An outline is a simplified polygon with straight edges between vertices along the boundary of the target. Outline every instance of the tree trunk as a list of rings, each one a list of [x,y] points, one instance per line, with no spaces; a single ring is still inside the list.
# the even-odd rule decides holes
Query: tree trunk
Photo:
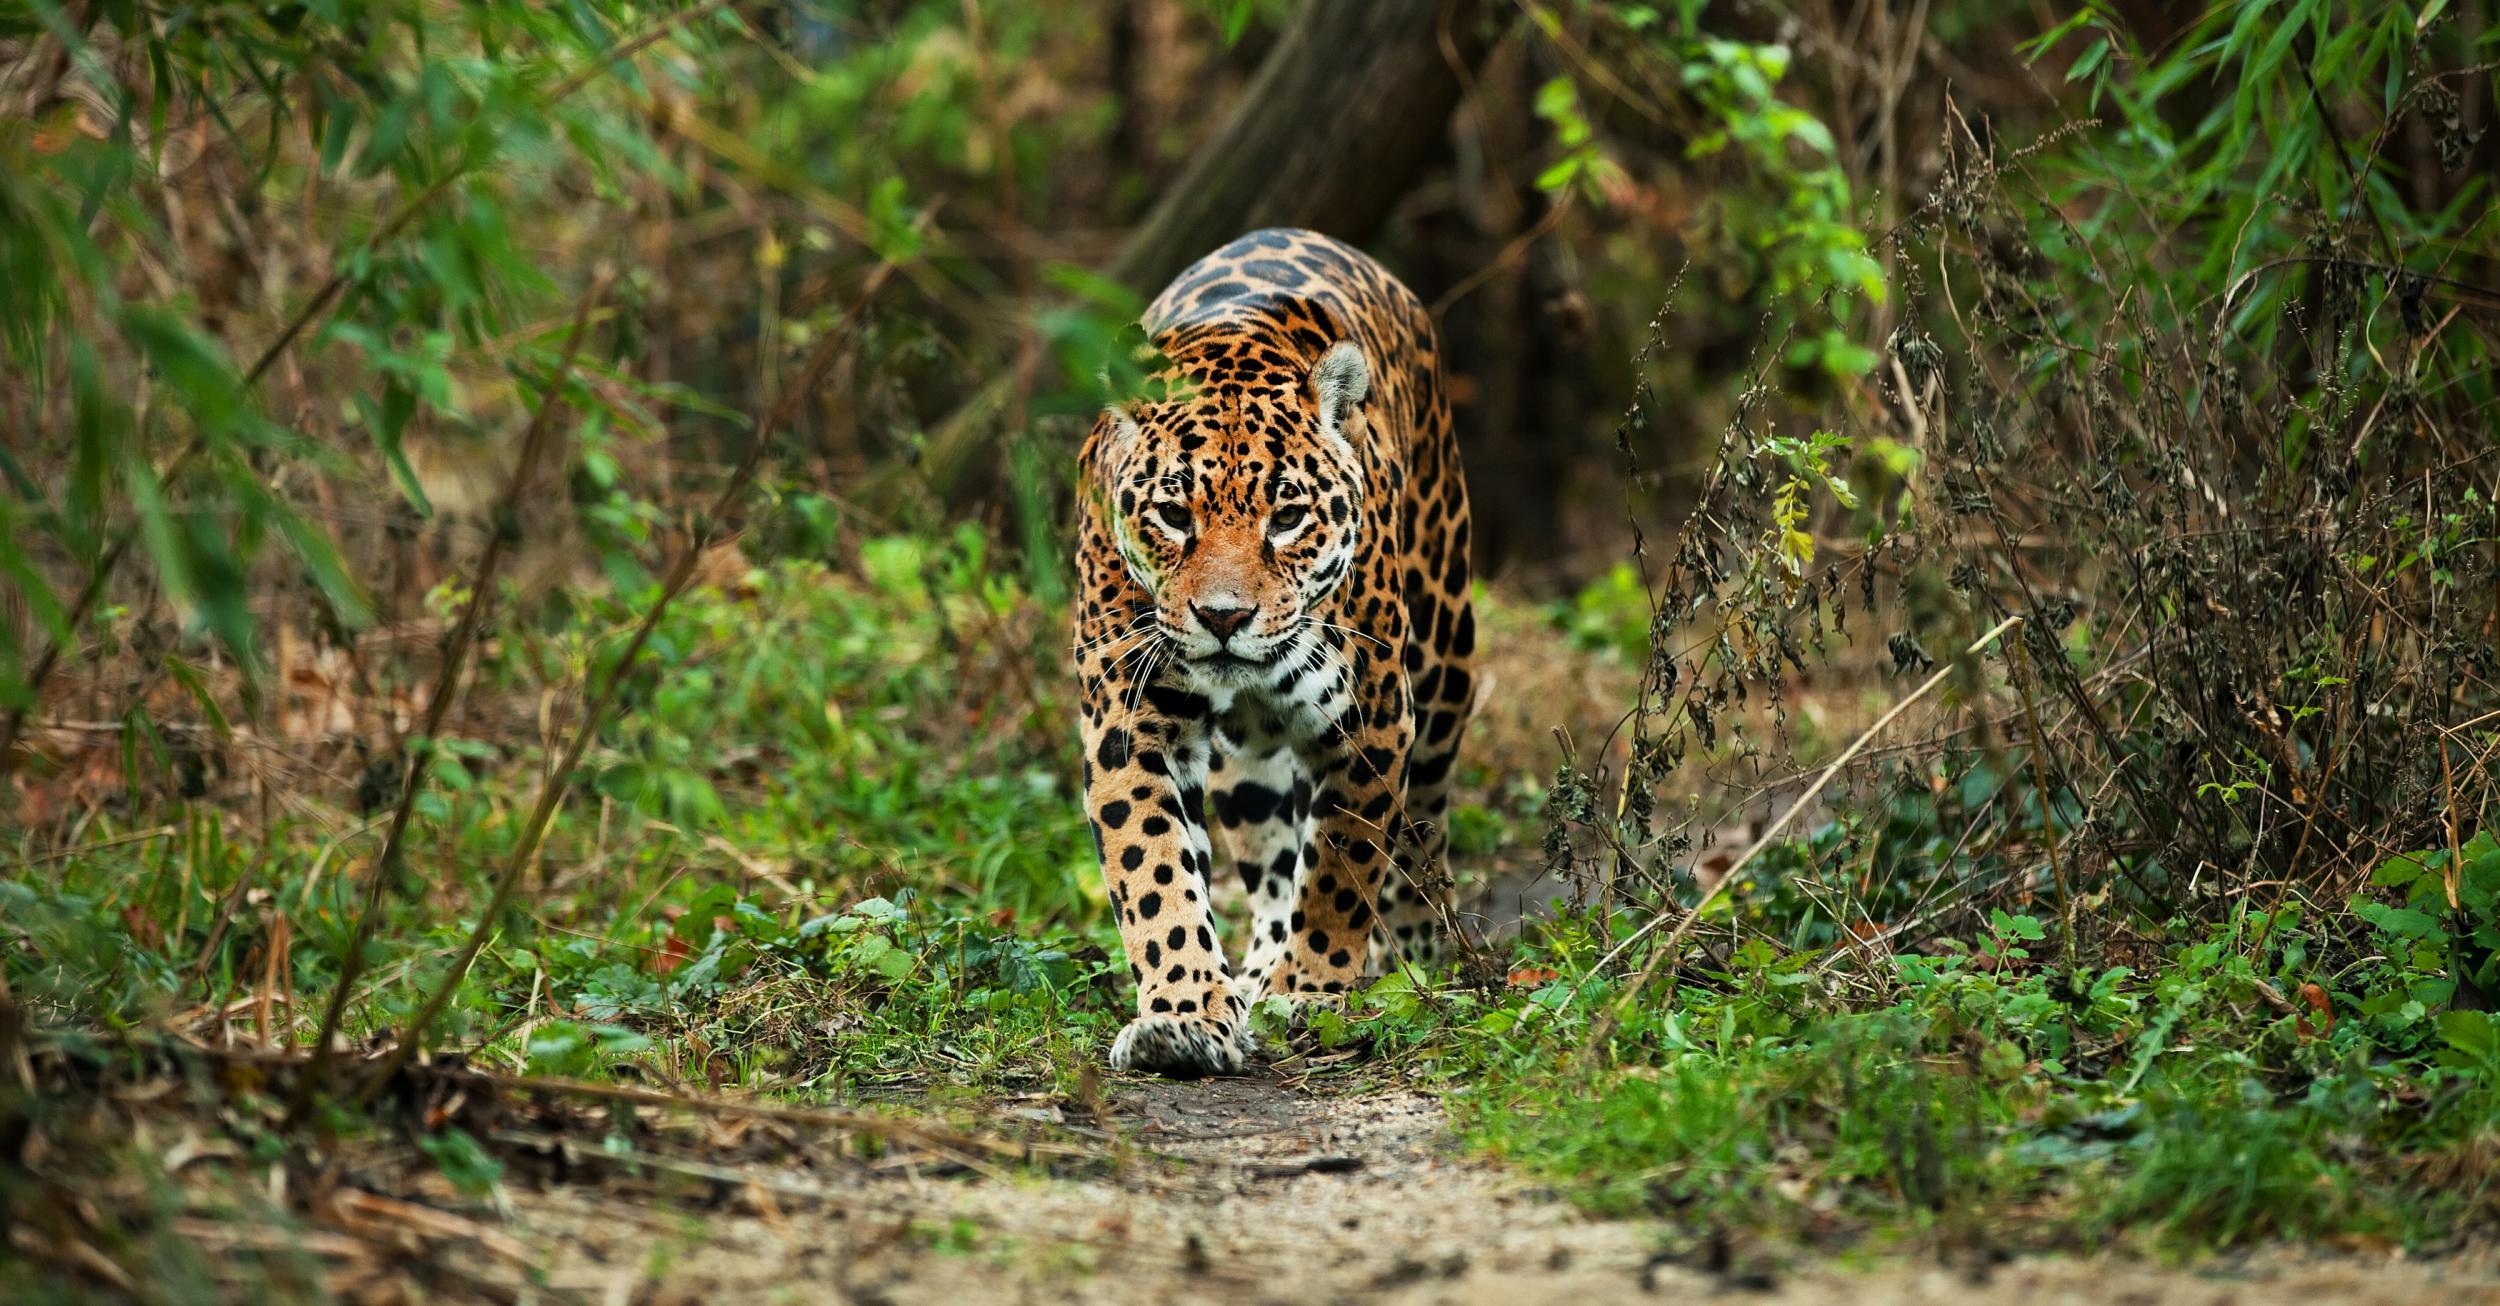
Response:
[[[1239,104],[1124,244],[1105,274],[1142,296],[1151,295],[1192,260],[1242,232],[1268,226],[1303,226],[1360,245],[1373,235],[1443,137],[1461,92],[1461,72],[1478,66],[1499,30],[1483,0],[1308,0],[1262,64]],[[921,480],[940,497],[952,495],[992,436],[1015,386],[1011,375],[993,378],[930,433],[917,467]]]
[[[1233,113],[1127,242],[1107,273],[1140,294],[1152,293],[1198,256],[1245,231],[1270,226],[1303,226],[1358,244],[1375,231],[1444,134],[1460,93],[1460,74],[1481,62],[1493,33],[1478,0],[1310,0],[1267,58]]]

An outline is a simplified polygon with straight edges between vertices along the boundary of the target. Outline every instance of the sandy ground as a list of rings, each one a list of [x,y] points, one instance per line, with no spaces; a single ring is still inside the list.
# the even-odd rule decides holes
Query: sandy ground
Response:
[[[1932,1250],[1783,1267],[1745,1255],[1717,1271],[1695,1263],[1690,1234],[1651,1223],[1588,1220],[1515,1175],[1457,1150],[1435,1100],[1406,1090],[1343,1096],[1299,1086],[1272,1072],[1260,1078],[1111,1087],[1094,1122],[1133,1152],[1119,1169],[1075,1179],[909,1171],[827,1181],[801,1169],[757,1169],[715,1177],[692,1204],[627,1200],[598,1185],[516,1192],[508,1232],[550,1258],[544,1286],[558,1296],[607,1302],[846,1301],[905,1304],[1014,1302],[1443,1303],[1731,1299],[1778,1303],[2094,1303],[2171,1304],[2500,1302],[2500,1261],[2485,1255],[2430,1262],[2278,1252],[2192,1269],[2093,1258],[2025,1260],[1955,1268]],[[1056,1119],[1058,1106],[1026,1108]]]

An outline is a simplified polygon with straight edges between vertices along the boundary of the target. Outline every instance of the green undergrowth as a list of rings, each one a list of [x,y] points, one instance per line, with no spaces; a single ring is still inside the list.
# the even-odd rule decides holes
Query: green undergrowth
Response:
[[[1323,1041],[1363,1038],[1413,1073],[1445,1086],[1470,1142],[1549,1177],[1571,1198],[1602,1214],[1668,1216],[1687,1229],[1742,1226],[1821,1246],[1919,1234],[1984,1236],[1991,1246],[2083,1249],[2116,1240],[2175,1253],[2283,1239],[2436,1251],[2489,1226],[2500,1205],[2490,1162],[2500,1143],[2500,1045],[2482,1011],[2437,1011],[2454,961],[2438,944],[2407,948],[2409,919],[2375,930],[2369,957],[2334,974],[2318,965],[2337,943],[2289,907],[2240,913],[2225,930],[2176,929],[2187,942],[2149,946],[2137,965],[2059,965],[2041,919],[1997,911],[1971,942],[1871,961],[1747,940],[1626,1001],[1614,977],[1591,977],[1590,962],[1634,924],[1562,920],[1519,949],[1511,990],[1495,995],[1433,990],[1402,974],[1372,987],[1349,1019],[1324,1023]],[[2469,848],[2468,910],[2487,920],[2500,866],[2487,836]],[[1593,1048],[1588,1037],[1597,1012],[1621,1018]]]
[[[504,1069],[631,1074],[822,1095],[898,1076],[1029,1077],[1085,1062],[1101,1030],[1091,993],[1114,968],[1064,733],[1063,620],[993,571],[977,533],[929,540],[871,539],[849,567],[786,561],[685,596],[661,626],[613,725],[596,744],[525,890],[427,1038]],[[261,1006],[239,1018],[245,1036],[303,1044],[341,964],[394,792],[387,788],[264,812],[222,795],[161,809],[133,793],[83,830],[70,857],[27,839],[11,851],[44,871],[0,879],[0,966],[38,1026],[121,1032],[161,1024],[232,1033],[237,1016],[206,1017],[266,990],[278,996],[271,1030],[256,1029]],[[398,885],[388,886],[348,1031],[355,1037],[400,1029],[445,975],[537,793],[550,740],[496,733],[607,657],[648,593],[623,593],[573,612],[541,612],[537,631],[494,646],[471,694],[468,733],[431,747]],[[134,724],[127,745],[147,749],[156,736]]]
[[[1126,975],[1077,797],[1065,611],[1036,599],[1021,567],[967,527],[947,535],[871,537],[838,549],[839,563],[781,559],[692,590],[670,607],[516,899],[424,1040],[502,1070],[691,1083],[809,1099],[1075,1085],[1127,1017]],[[355,929],[405,754],[385,752],[354,786],[264,806],[239,782],[183,801],[138,786],[110,796],[73,838],[21,832],[0,846],[0,974],[39,1030],[115,1035],[170,1028],[201,1038],[308,1046]],[[407,746],[427,761],[396,883],[386,886],[345,1030],[355,1041],[398,1032],[445,981],[570,724],[574,689],[613,656],[650,595],[649,578],[626,572],[609,592],[532,607],[513,594],[509,632],[486,647],[453,736]],[[1479,761],[1453,818],[1454,846],[1472,856],[1519,840],[1540,799],[1535,784],[1502,783]],[[118,746],[143,774],[202,769],[142,712],[131,713]],[[791,501],[775,520],[825,538],[775,541],[796,554],[834,548],[827,506]],[[430,681],[430,667],[392,672],[410,687]],[[432,599],[447,614],[466,599],[448,587]]]
[[[1746,1227],[1825,1246],[1976,1229],[2012,1246],[2082,1247],[2118,1237],[2173,1251],[2289,1238],[2441,1249],[2499,1212],[2488,1163],[2500,1150],[2500,1033],[2475,996],[2493,988],[2500,850],[2489,837],[2386,862],[2368,893],[2335,911],[2250,903],[2220,926],[2145,920],[2097,933],[2073,959],[2049,903],[1962,911],[1911,955],[1854,954],[1803,873],[1854,834],[1844,819],[1772,851],[1695,937],[1687,962],[1630,997],[1594,963],[1642,918],[1563,915],[1505,948],[1506,985],[1473,991],[1436,974],[1397,973],[1272,1050],[1365,1049],[1335,1083],[1422,1082],[1447,1095],[1464,1136],[1600,1213],[1665,1217],[1676,1230]],[[978,535],[866,542],[852,566],[785,561],[689,594],[660,629],[649,674],[596,747],[531,883],[426,1041],[502,1071],[696,1086],[810,1102],[903,1101],[971,1110],[1008,1093],[1082,1097],[1131,1000],[1070,777],[1062,618],[992,566]],[[86,1038],[157,1029],[302,1047],[339,966],[388,804],[345,797],[268,816],[207,797],[165,812],[139,803],[90,824],[70,857],[22,841],[20,870],[0,882],[0,967],[37,1031]],[[432,751],[402,882],[387,895],[349,1032],[360,1039],[400,1029],[445,974],[540,779],[546,743],[477,729]],[[495,721],[612,653],[631,596],[535,615],[534,634],[499,642],[482,667],[472,721]],[[1995,781],[1974,769],[1925,813],[1893,812],[1880,883],[1858,909],[1904,913],[1932,883],[1979,880],[1932,832],[1942,810],[1983,805]],[[1481,759],[1461,852],[1532,844],[1543,794]],[[1600,627],[1605,593],[1537,616],[1565,643]],[[454,1138],[427,1150],[448,1171],[479,1173],[477,1148]]]

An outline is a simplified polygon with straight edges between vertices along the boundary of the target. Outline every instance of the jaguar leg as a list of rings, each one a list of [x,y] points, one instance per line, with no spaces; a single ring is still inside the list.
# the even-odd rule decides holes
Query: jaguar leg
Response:
[[[1236,980],[1237,991],[1256,997],[1290,949],[1291,920],[1297,906],[1302,870],[1316,856],[1311,841],[1311,789],[1290,749],[1279,748],[1265,753],[1229,757],[1210,792],[1210,810],[1222,844],[1242,882],[1249,901],[1252,921]]]

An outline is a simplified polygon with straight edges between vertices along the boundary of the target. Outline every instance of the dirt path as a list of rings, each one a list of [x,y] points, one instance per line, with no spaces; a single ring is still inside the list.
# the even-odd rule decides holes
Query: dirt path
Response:
[[[763,1165],[713,1170],[661,1200],[594,1183],[514,1191],[511,1232],[531,1248],[550,1288],[567,1297],[620,1304],[827,1300],[956,1306],[995,1302],[1455,1303],[1731,1299],[1818,1306],[1845,1304],[2247,1306],[2263,1303],[2500,1303],[2500,1250],[2427,1263],[2281,1250],[2188,1268],[2104,1258],[2010,1260],[1915,1247],[1793,1264],[1741,1248],[1714,1258],[1696,1234],[1655,1222],[1589,1219],[1531,1178],[1465,1151],[1433,1095],[1364,1084],[1360,1062],[1342,1061],[1194,1083],[1128,1080],[1105,1088],[1097,1111],[1045,1096],[991,1105],[992,1115],[1090,1131],[1124,1161],[1080,1177],[926,1170],[898,1161],[867,1177],[855,1166]],[[1469,916],[1488,938],[1504,937],[1572,891],[1535,864],[1505,868],[1475,894]],[[1741,847],[1751,836],[1733,828],[1715,842]]]
[[[1270,1077],[1118,1087],[1105,1096],[1101,1121],[1145,1156],[1099,1178],[1053,1179],[911,1172],[828,1182],[804,1170],[759,1168],[718,1175],[688,1204],[639,1203],[587,1185],[517,1193],[509,1232],[553,1259],[546,1285],[564,1295],[611,1302],[853,1301],[905,1303],[1070,1302],[1487,1303],[1740,1297],[1769,1303],[2142,1303],[2500,1302],[2500,1263],[2488,1258],[2424,1264],[2280,1254],[2197,1271],[2091,1260],[2022,1261],[1972,1270],[1945,1269],[1932,1254],[1905,1253],[1853,1268],[1835,1264],[1716,1272],[1658,1254],[1680,1240],[1660,1225],[1588,1220],[1520,1178],[1458,1151],[1435,1100],[1406,1090],[1336,1095]],[[1024,1110],[1056,1118],[1056,1106]]]

